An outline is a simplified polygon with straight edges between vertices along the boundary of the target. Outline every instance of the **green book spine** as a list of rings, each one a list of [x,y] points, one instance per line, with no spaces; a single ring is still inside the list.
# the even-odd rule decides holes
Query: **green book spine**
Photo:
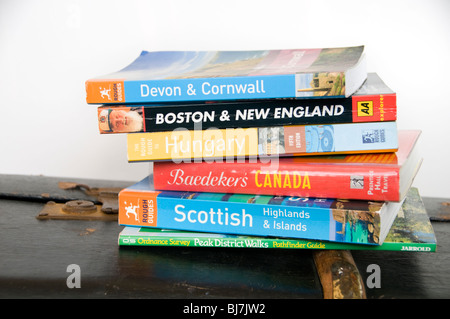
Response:
[[[205,247],[228,248],[262,248],[303,249],[348,250],[364,250],[399,251],[411,251],[434,252],[436,248],[435,243],[398,243],[386,242],[380,246],[352,244],[344,244],[321,241],[254,237],[223,236],[216,234],[203,234],[193,233],[198,237],[187,236],[180,233],[167,231],[167,236],[155,234],[149,236],[145,231],[140,235],[121,235],[119,238],[119,245],[124,246],[167,246],[190,247]]]

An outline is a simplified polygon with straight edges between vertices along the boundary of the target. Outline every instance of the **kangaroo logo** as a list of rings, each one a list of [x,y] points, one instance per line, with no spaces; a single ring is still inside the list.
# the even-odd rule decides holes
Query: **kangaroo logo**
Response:
[[[108,100],[111,100],[110,93],[111,89],[110,89],[99,87],[101,96],[103,98],[105,98],[105,95]]]
[[[125,206],[126,214],[127,217],[130,218],[130,215],[134,215],[135,220],[138,221],[139,221],[139,217],[137,212],[136,209],[139,208],[139,205],[136,206],[131,203],[130,204],[129,206]],[[128,203],[124,202],[125,205],[128,205],[126,204]]]

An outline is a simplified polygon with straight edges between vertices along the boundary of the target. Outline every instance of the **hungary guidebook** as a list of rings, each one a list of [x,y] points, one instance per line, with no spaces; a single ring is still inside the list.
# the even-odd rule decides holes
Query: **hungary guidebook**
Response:
[[[221,129],[191,130],[177,129],[173,131],[163,132],[133,133],[127,134],[127,154],[129,162],[173,160],[178,163],[204,159],[208,160],[253,157],[276,158],[290,156],[331,155],[355,153],[371,153],[392,152],[398,150],[398,133],[396,121],[385,122],[349,123],[326,125],[301,125]]]

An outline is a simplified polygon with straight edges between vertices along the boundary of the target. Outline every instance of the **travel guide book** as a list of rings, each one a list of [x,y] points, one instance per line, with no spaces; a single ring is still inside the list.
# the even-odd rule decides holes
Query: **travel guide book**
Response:
[[[337,155],[331,156],[311,156],[275,158],[269,160],[257,159],[251,159],[231,161],[223,161],[175,163],[171,161],[153,163],[154,189],[163,190],[201,192],[207,192],[214,188],[216,192],[270,195],[339,198],[384,201],[399,201],[403,199],[419,169],[422,159],[418,142],[421,134],[421,130],[398,130],[399,147],[397,152],[368,154]]]
[[[387,236],[382,245],[363,245],[301,239],[268,237],[246,236],[225,234],[192,232],[153,228],[125,226],[119,235],[117,243],[121,246],[144,246],[207,247],[230,248],[264,248],[297,249],[368,250],[422,252],[436,252],[436,237],[425,208],[417,188],[411,188]]]
[[[330,124],[362,122],[395,121],[397,117],[396,93],[391,90],[380,78],[376,73],[369,73],[367,79],[359,90],[353,96],[340,98],[326,97],[319,99],[282,99],[252,100],[220,102],[154,104],[134,105],[104,105],[98,107],[98,125],[100,134],[142,132],[153,132],[170,131],[181,128],[192,130],[253,127],[320,124]]]
[[[152,185],[152,175],[142,181],[119,192],[119,208],[118,219],[121,226],[147,227],[202,232],[241,235],[266,236],[297,238],[372,245],[382,244],[401,206],[401,202],[352,201],[347,200],[259,195],[162,191],[155,191]]]
[[[171,160],[178,162],[189,160],[236,158],[253,157],[275,157],[356,153],[389,152],[398,151],[398,135],[396,122],[370,122],[368,123],[353,123],[326,125],[304,125],[284,126],[196,130],[179,129],[167,132],[141,133],[133,133],[127,134],[127,153],[129,162],[145,161]]]
[[[142,51],[139,57],[128,66],[117,72],[93,78],[86,81],[86,101],[90,104],[114,104],[159,102],[231,100],[289,98],[305,98],[331,96],[338,97],[352,95],[363,83],[367,77],[363,45],[354,47],[276,50],[236,51]]]

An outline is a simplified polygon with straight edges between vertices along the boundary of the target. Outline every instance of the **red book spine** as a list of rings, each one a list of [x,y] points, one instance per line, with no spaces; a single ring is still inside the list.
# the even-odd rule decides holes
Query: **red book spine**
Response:
[[[153,173],[154,177],[154,185],[156,190],[173,190],[180,191],[230,193],[289,196],[352,199],[380,201],[399,201],[399,170],[397,165],[384,166],[367,164],[304,164],[300,166],[296,163],[242,163],[189,163],[177,164],[169,162],[154,163]]]

